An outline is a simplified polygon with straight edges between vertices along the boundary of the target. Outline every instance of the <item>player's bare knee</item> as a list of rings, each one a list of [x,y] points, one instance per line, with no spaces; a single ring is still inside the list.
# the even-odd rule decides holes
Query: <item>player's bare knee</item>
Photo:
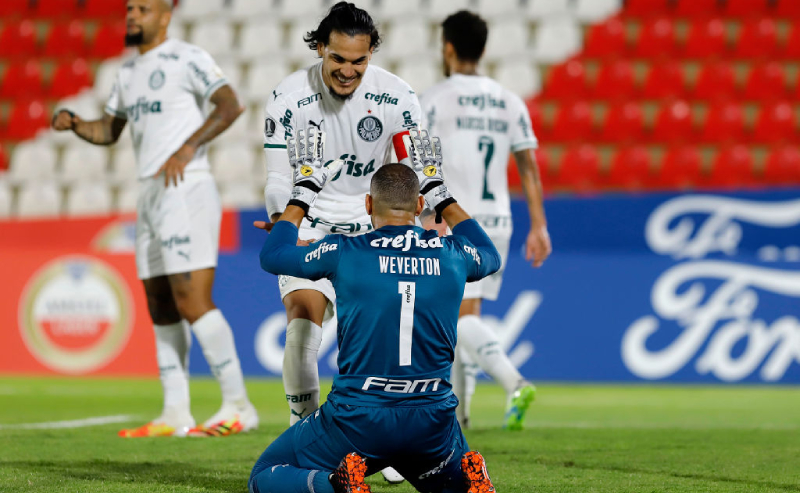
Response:
[[[168,325],[180,322],[181,318],[182,318],[170,295],[166,297],[148,294],[147,297],[148,309],[153,323],[157,325]]]
[[[190,296],[184,297],[175,296],[175,303],[180,316],[192,324],[208,312],[215,308],[214,304],[207,301],[194,299]]]

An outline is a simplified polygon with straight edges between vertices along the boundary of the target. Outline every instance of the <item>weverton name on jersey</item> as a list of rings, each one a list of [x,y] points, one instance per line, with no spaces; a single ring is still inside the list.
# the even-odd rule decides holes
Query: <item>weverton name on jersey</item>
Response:
[[[430,275],[437,276],[441,275],[439,259],[435,258],[394,257],[390,256],[379,256],[380,273],[385,274],[416,275]]]
[[[395,249],[402,248],[402,252],[409,251],[412,245],[418,248],[442,248],[441,240],[438,236],[427,240],[420,238],[416,231],[408,229],[405,234],[392,237],[375,238],[369,244],[374,248],[393,248]]]

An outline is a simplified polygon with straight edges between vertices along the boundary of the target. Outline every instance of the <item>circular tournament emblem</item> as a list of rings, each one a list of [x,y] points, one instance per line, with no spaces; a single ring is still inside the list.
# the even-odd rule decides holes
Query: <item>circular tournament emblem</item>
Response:
[[[164,85],[165,81],[165,75],[163,71],[158,69],[151,74],[149,81],[149,85],[152,90],[158,90]]]
[[[434,176],[437,172],[436,167],[431,165],[424,168],[423,171],[424,175],[430,177]]]
[[[313,174],[313,169],[307,165],[303,165],[302,167],[301,165],[300,171],[303,176],[309,176]]]
[[[32,355],[42,364],[59,372],[73,374],[83,374],[101,368],[116,357],[126,344],[132,329],[132,301],[126,283],[112,267],[97,259],[86,257],[61,257],[47,264],[33,275],[22,292],[19,308],[19,325],[24,343]]]
[[[360,120],[357,126],[358,135],[364,140],[368,142],[375,142],[382,134],[383,126],[379,119],[373,116],[367,116]]]

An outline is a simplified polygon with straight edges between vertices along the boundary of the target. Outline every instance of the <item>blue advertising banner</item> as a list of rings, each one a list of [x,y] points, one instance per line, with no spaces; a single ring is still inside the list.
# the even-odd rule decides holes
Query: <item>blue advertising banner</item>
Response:
[[[511,358],[525,376],[533,380],[590,381],[626,381],[800,383],[800,194],[796,189],[731,194],[633,195],[547,199],[546,208],[554,251],[543,267],[534,270],[522,257],[522,246],[529,222],[524,202],[513,203],[515,231],[499,300],[484,304],[484,316],[496,329]],[[238,253],[221,255],[214,298],[233,326],[244,372],[249,375],[280,375],[286,321],[275,277],[260,270],[257,256],[266,233],[252,228],[252,220],[263,219],[262,210],[241,212],[241,247]],[[336,373],[336,342],[334,326],[326,327],[318,361],[322,376]],[[200,349],[196,344],[192,356],[192,371],[207,372]]]

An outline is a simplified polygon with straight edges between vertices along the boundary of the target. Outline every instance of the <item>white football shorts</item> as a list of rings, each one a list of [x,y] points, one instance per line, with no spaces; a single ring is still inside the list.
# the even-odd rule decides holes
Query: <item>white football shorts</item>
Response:
[[[222,210],[219,195],[212,175],[206,170],[185,171],[183,180],[176,186],[165,187],[163,175],[139,181],[139,191],[137,201],[136,240],[136,261],[138,277],[144,279],[216,267],[217,261]]]

